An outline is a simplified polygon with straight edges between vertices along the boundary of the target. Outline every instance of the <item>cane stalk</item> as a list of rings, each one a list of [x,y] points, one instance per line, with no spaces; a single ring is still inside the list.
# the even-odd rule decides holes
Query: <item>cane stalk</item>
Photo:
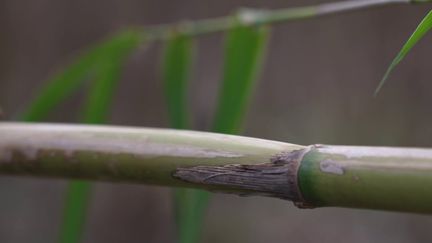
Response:
[[[340,207],[363,208],[423,213],[432,213],[432,149],[420,148],[373,147],[351,146],[317,145],[305,146],[260,139],[212,133],[163,129],[103,126],[14,123],[0,123],[0,174],[9,175],[22,175],[150,184],[174,187],[188,187],[244,195],[261,195],[275,197],[292,201],[301,208],[326,207]]]

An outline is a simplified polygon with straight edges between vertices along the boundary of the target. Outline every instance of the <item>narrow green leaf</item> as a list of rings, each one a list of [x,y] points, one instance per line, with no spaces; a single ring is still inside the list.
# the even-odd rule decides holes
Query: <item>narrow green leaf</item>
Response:
[[[424,18],[421,22],[417,27],[408,40],[394,59],[388,68],[378,86],[375,91],[374,95],[376,96],[379,92],[392,71],[402,60],[417,43],[420,39],[422,39],[427,32],[432,28],[432,11],[430,11]]]
[[[264,51],[268,37],[268,30],[265,26],[255,27],[250,27],[238,26],[228,32],[225,48],[224,71],[221,90],[219,96],[219,101],[216,112],[213,130],[215,132],[232,134],[239,133],[247,107],[251,97],[253,89],[262,61]]]
[[[171,127],[179,129],[183,129],[190,128],[189,119],[189,113],[187,109],[187,87],[193,56],[193,42],[191,38],[180,33],[172,33],[165,46],[163,64],[162,70],[165,96],[167,101],[168,114]],[[191,189],[175,189],[174,193],[175,207],[175,212],[177,227],[178,241],[181,243],[191,243],[198,242],[203,218],[204,206],[206,205],[202,200],[202,191]]]
[[[48,114],[59,104],[76,90],[93,74],[97,61],[101,59],[107,49],[110,49],[118,43],[124,43],[130,41],[139,42],[142,37],[138,32],[128,31],[120,33],[105,41],[89,49],[79,56],[77,57],[75,61],[48,81],[44,87],[38,92],[38,95],[25,110],[21,116],[21,120],[30,121],[37,121],[45,119]]]
[[[106,122],[113,96],[114,91],[121,74],[122,65],[127,57],[133,49],[137,47],[139,40],[138,36],[132,33],[124,33],[108,44],[104,46],[98,59],[94,66],[95,79],[91,84],[87,99],[82,116],[82,122],[87,123],[98,124]],[[76,243],[81,241],[89,197],[91,190],[91,185],[83,181],[72,181],[68,187],[62,227],[60,237],[60,242],[65,243]]]
[[[192,243],[199,242],[200,237],[203,225],[203,222],[209,198],[208,193],[204,191],[195,189],[175,189],[174,194],[175,198],[175,206],[176,220],[178,235],[178,242],[183,243]]]
[[[243,122],[246,110],[251,100],[252,94],[264,57],[265,49],[269,35],[269,29],[264,26],[250,26],[248,27],[239,25],[229,31],[226,36],[223,75],[221,87],[219,95],[216,113],[213,126],[213,131],[221,133],[234,134],[240,133],[241,126]],[[206,208],[210,194],[206,192],[200,192],[199,199],[200,203],[199,208]]]
[[[84,181],[72,181],[68,186],[66,194],[65,203],[63,217],[63,221],[60,233],[60,243],[76,243],[81,242],[82,236],[83,227],[85,222],[85,214],[87,210],[88,201],[91,187],[89,183]]]
[[[229,31],[226,43],[225,56],[224,76],[222,84],[222,90],[219,99],[218,112],[216,118],[214,130],[219,132],[232,133],[237,133],[251,93],[259,68],[263,51],[267,37],[267,30],[263,27],[243,27],[239,26]],[[167,44],[164,62],[164,72],[165,92],[167,99],[169,113],[172,126],[176,128],[187,128],[188,119],[188,114],[185,107],[187,78],[189,73],[190,55],[190,40],[184,36],[174,36]],[[200,190],[184,189],[180,189],[175,191],[176,209],[176,215],[179,237],[179,242],[188,243],[198,242],[203,223],[204,216],[207,206],[209,198],[209,193]]]
[[[162,71],[163,76],[165,97],[166,97],[169,119],[171,127],[179,129],[185,129],[189,126],[188,122],[188,113],[186,105],[187,99],[187,92],[186,92],[193,52],[193,47],[191,38],[187,36],[179,34],[173,34],[167,42],[165,47]]]
[[[92,90],[89,94],[87,104],[83,113],[82,121],[86,123],[102,123],[106,118],[110,104],[111,98],[115,85],[115,81],[119,78],[120,66],[124,59],[142,40],[143,36],[138,32],[128,30],[118,34],[85,52],[73,63],[51,79],[22,115],[22,120],[31,121],[35,121],[44,119],[52,109],[60,103],[82,85],[86,79],[96,76],[96,80],[92,84]],[[72,182],[68,188],[65,207],[63,223],[60,235],[60,242],[74,243],[79,242],[82,236],[82,231],[90,188],[88,183],[84,182]]]
[[[90,85],[90,89],[84,109],[82,120],[85,123],[102,123],[106,122],[110,107],[113,95],[117,82],[120,78],[122,66],[125,60],[129,55],[138,45],[140,41],[139,36],[134,32],[125,32],[103,48],[101,56],[95,64],[95,79]]]
[[[46,85],[38,93],[38,95],[21,116],[21,120],[30,121],[39,121],[45,119],[50,112],[60,103],[80,87],[85,80],[90,74],[93,69],[93,64],[99,53],[99,48],[95,48],[91,49],[83,55],[77,58],[77,60],[61,72],[48,81]]]

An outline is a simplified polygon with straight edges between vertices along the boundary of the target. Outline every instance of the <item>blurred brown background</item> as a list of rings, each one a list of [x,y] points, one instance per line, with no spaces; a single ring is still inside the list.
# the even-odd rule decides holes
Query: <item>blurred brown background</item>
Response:
[[[432,147],[432,78],[430,57],[432,53],[432,34],[425,38],[395,71],[379,96],[373,99],[372,93],[388,64],[431,5],[413,6],[399,5],[274,26],[263,72],[247,118],[244,134],[252,136],[304,144],[317,143]],[[0,27],[3,33],[0,37],[0,104],[9,117],[14,116],[28,104],[44,81],[68,62],[83,48],[126,26],[134,25],[138,26],[225,15],[240,7],[278,8],[318,3],[326,1],[238,0],[225,1],[193,0],[174,1],[162,0],[87,1],[47,0],[0,0]],[[253,197],[245,198],[229,195],[215,194],[209,208],[202,242],[393,242],[432,242],[432,216],[348,209],[332,209],[300,210],[282,200]],[[170,188],[96,182],[84,242],[174,242],[174,229]],[[66,181],[22,178],[0,177],[0,242],[56,242]],[[158,69],[160,61],[160,44],[132,55],[127,65],[116,95],[110,124],[160,127],[167,127],[167,118]],[[198,52],[190,95],[190,104],[194,112],[195,129],[204,130],[208,128],[212,117],[221,71],[223,34],[215,34],[198,38]],[[82,93],[70,99],[51,117],[50,121],[74,122]]]

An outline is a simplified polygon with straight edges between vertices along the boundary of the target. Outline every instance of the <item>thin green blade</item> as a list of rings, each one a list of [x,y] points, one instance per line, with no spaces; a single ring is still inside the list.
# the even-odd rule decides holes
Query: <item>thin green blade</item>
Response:
[[[51,79],[21,116],[21,120],[32,121],[36,121],[45,119],[49,112],[82,85],[84,81],[97,73],[98,79],[93,86],[93,90],[89,96],[88,102],[82,120],[87,123],[101,123],[105,119],[111,98],[110,98],[114,87],[113,82],[118,78],[119,66],[124,57],[129,53],[143,40],[143,36],[139,32],[129,31],[124,31],[90,49],[81,56],[73,63]],[[89,191],[90,188],[87,182],[72,182],[67,193],[63,224],[60,235],[60,242],[79,242],[82,235],[82,229]]]
[[[139,36],[134,32],[125,32],[118,36],[103,48],[102,54],[95,64],[95,80],[91,84],[90,89],[84,109],[82,120],[85,123],[102,123],[106,122],[110,107],[114,91],[115,91],[117,82],[120,78],[122,66],[125,60],[133,50],[137,47],[140,42]]]
[[[89,183],[84,181],[72,181],[68,186],[66,194],[65,202],[66,202],[63,215],[63,221],[60,233],[60,243],[74,243],[81,242],[82,236],[83,227],[85,222],[85,214],[87,210],[88,200],[90,193],[91,187]]]
[[[50,112],[59,104],[80,87],[85,80],[90,75],[93,68],[93,64],[99,53],[99,48],[97,47],[90,50],[83,55],[77,58],[77,60],[61,72],[48,81],[46,85],[41,90],[38,95],[24,112],[21,116],[21,120],[28,121],[39,121],[45,119]]]
[[[175,189],[174,194],[175,198],[175,212],[178,236],[178,242],[183,243],[190,243],[199,242],[200,237],[203,225],[203,222],[208,202],[209,197],[207,192],[201,190],[191,189]]]
[[[56,106],[81,86],[84,81],[97,73],[98,79],[94,84],[87,103],[82,120],[87,123],[100,123],[105,120],[114,87],[115,80],[119,77],[120,65],[124,58],[143,40],[143,36],[139,32],[129,31],[124,31],[113,37],[90,49],[69,66],[50,80],[37,97],[24,112],[21,118],[22,120],[31,121],[43,120],[52,110]],[[60,242],[79,242],[82,235],[82,229],[89,191],[90,188],[87,182],[72,182],[67,193],[63,224],[60,235]]]
[[[243,27],[239,26],[229,31],[226,43],[225,55],[224,74],[221,93],[219,97],[218,111],[213,130],[228,133],[237,133],[256,79],[268,33],[264,27]],[[178,109],[175,111],[170,111],[172,123],[172,125],[178,128],[186,128],[182,124],[187,124],[187,113],[184,105],[179,107],[185,100],[186,73],[188,73],[187,64],[187,53],[191,52],[181,43],[182,39],[178,38],[167,45],[167,49],[165,57],[165,82],[172,90],[166,90],[168,102],[172,104],[170,109]],[[179,242],[184,242],[191,243],[198,242],[203,223],[204,215],[209,199],[209,193],[200,190],[182,189],[176,191],[175,195],[176,203],[176,214],[179,236]],[[176,68],[170,68],[170,65],[176,66]]]
[[[227,33],[225,44],[225,51],[223,73],[221,88],[219,94],[218,102],[212,131],[220,133],[235,134],[240,133],[246,110],[253,94],[253,90],[261,68],[264,57],[265,49],[269,35],[269,29],[265,26],[244,26],[238,25]],[[199,199],[203,205],[199,205],[200,208],[206,208],[210,194],[206,192],[200,192]]]
[[[256,82],[259,71],[261,65],[269,31],[266,27],[262,26],[258,27],[250,27],[238,26],[228,32],[225,49],[224,70],[222,85],[220,92],[213,130],[215,132],[232,134],[239,133],[247,107],[252,95],[253,88]]]
[[[117,82],[120,78],[122,66],[126,58],[134,48],[136,48],[139,42],[139,36],[132,32],[125,32],[112,40],[109,44],[105,45],[95,65],[95,80],[91,84],[86,103],[82,117],[82,122],[87,123],[98,124],[106,122],[109,112]],[[60,242],[65,243],[75,243],[80,242],[82,238],[89,197],[91,193],[91,185],[83,181],[72,181],[68,187],[64,212],[63,222],[60,235]]]
[[[189,77],[193,51],[193,44],[191,38],[187,36],[179,34],[172,34],[172,35],[167,42],[165,47],[162,71],[164,86],[164,91],[166,99],[170,124],[172,128],[183,129],[188,128],[188,113],[186,104],[187,100],[187,84]]]
[[[427,32],[432,28],[432,11],[430,11],[424,18],[413,33],[397,55],[393,60],[388,68],[375,91],[374,95],[376,96],[379,92],[392,71],[402,60],[417,43],[420,39],[422,39]]]
[[[164,86],[164,91],[167,103],[169,119],[171,127],[179,129],[185,129],[190,127],[189,120],[189,114],[187,108],[187,86],[190,73],[193,56],[193,42],[191,38],[180,33],[172,33],[165,46],[163,64],[162,70]],[[182,243],[191,243],[198,242],[204,213],[202,206],[207,204],[203,200],[202,194],[199,190],[189,189],[175,189],[174,193],[175,207],[175,212],[177,228],[178,241]]]
[[[79,56],[77,57],[75,61],[48,81],[44,87],[39,91],[37,97],[33,100],[20,117],[21,120],[30,121],[39,121],[45,119],[47,116],[54,108],[75,91],[93,74],[95,68],[95,64],[109,47],[114,45],[118,42],[127,42],[127,38],[132,38],[138,41],[143,38],[137,32],[129,31],[125,31],[89,49]]]

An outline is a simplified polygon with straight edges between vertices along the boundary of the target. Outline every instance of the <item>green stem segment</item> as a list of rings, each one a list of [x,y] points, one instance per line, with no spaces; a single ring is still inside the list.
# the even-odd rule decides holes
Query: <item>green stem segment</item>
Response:
[[[286,151],[290,151],[303,148],[302,146],[265,140],[236,136],[202,132],[165,129],[134,128],[122,127],[87,125],[67,125],[16,123],[0,123],[0,174],[25,174],[37,176],[73,178],[82,179],[117,181],[125,181],[141,183],[174,186],[207,187],[193,185],[172,177],[177,168],[201,165],[255,164],[268,162],[273,155]]]
[[[306,201],[317,207],[322,206],[330,206],[379,209],[397,211],[409,211],[423,213],[432,213],[432,149],[406,148],[378,147],[344,146],[315,145],[302,161],[299,173],[299,182],[302,193]]]
[[[432,149],[379,147],[343,146],[320,145],[304,146],[259,139],[202,132],[155,129],[95,126],[42,124],[0,123],[0,174],[19,175],[130,182],[183,187],[193,187],[245,195],[259,194],[291,200],[301,207],[319,207],[328,206],[362,208],[425,213],[432,213]]]

